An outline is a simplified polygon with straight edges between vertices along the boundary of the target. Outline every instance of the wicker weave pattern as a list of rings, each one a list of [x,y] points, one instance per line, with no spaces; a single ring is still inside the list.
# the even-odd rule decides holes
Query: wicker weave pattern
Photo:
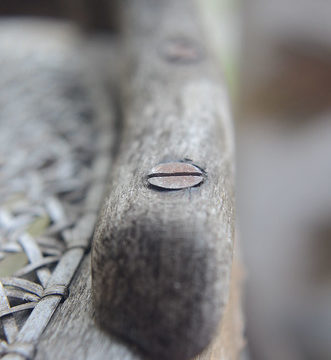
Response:
[[[108,106],[99,85],[94,83],[95,75],[88,67],[86,60],[78,61],[80,53],[73,51],[73,46],[63,46],[63,30],[51,29],[44,26],[45,35],[36,42],[26,43],[21,52],[7,44],[22,35],[4,31],[0,37],[0,125],[0,315],[2,326],[0,356],[21,359],[33,359],[37,341],[60,302],[68,296],[68,286],[89,244],[109,169],[109,155],[111,143]],[[37,33],[33,28],[27,36]],[[51,31],[52,41],[48,36]]]

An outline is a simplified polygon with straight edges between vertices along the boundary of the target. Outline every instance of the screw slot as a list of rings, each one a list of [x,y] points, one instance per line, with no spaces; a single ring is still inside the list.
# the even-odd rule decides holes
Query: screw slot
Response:
[[[186,64],[195,63],[201,60],[203,53],[201,48],[194,40],[187,37],[175,37],[167,39],[163,42],[161,50],[161,54],[164,59],[168,62],[179,64]]]
[[[179,190],[183,189],[197,186],[201,184],[204,180],[204,175],[201,169],[196,166],[195,165],[183,162],[170,162],[168,163],[162,163],[154,167],[147,176],[147,180],[149,184],[153,187],[160,189],[167,190]]]

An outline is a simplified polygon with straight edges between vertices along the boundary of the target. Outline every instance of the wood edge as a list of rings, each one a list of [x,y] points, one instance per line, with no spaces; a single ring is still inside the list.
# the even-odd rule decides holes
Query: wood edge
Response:
[[[244,271],[237,251],[234,256],[232,267],[229,299],[225,309],[225,311],[217,333],[213,341],[206,350],[195,358],[193,360],[238,360],[245,346],[244,331],[244,318],[242,308],[241,297],[242,293],[241,288],[244,276]]]

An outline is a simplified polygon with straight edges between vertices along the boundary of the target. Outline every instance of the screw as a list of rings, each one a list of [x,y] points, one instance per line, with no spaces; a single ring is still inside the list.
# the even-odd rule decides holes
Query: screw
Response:
[[[204,175],[202,171],[196,166],[188,163],[180,162],[170,162],[168,163],[163,163],[156,166],[151,170],[147,177],[148,183],[152,186],[160,189],[169,190],[178,190],[193,187],[198,185],[202,183],[204,179]]]
[[[185,37],[173,37],[175,38],[170,38],[166,40],[163,44],[161,51],[162,56],[168,61],[174,63],[183,64],[194,63],[202,58],[202,50],[195,41],[189,38]]]

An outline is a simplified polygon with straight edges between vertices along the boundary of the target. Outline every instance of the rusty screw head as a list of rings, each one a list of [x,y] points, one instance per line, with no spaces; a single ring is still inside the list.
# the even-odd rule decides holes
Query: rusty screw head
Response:
[[[161,52],[162,56],[169,62],[181,64],[185,64],[194,63],[198,61],[202,58],[202,50],[200,46],[193,40],[189,38],[185,37],[173,37],[175,38],[170,38],[165,41],[162,45]]]
[[[198,185],[202,183],[204,179],[204,174],[198,167],[188,163],[180,162],[169,162],[160,164],[154,167],[148,175],[147,178],[149,184],[154,187],[165,190],[178,190],[193,187]]]

